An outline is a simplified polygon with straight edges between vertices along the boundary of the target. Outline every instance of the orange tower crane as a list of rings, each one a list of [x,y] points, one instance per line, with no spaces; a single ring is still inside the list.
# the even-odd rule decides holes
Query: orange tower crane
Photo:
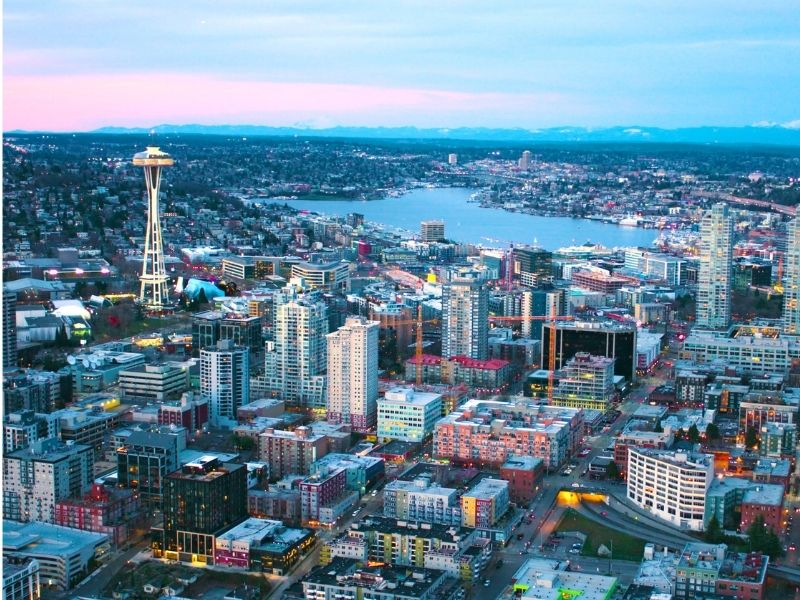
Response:
[[[495,322],[543,321],[553,322],[558,321],[569,321],[574,320],[574,316],[560,316],[556,315],[556,307],[553,305],[549,316],[490,316],[489,320]],[[556,337],[555,329],[549,339],[548,384],[548,403],[552,404],[555,382],[556,358]]]
[[[428,323],[438,323],[439,319],[434,319],[422,320],[422,305],[418,305],[417,318],[413,320],[394,321],[392,325],[416,325],[415,340],[416,381],[417,386],[422,384],[423,367],[422,363],[423,347],[423,324]]]

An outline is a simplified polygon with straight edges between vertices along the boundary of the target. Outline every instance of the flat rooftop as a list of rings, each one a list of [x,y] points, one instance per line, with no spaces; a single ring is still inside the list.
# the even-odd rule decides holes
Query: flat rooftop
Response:
[[[94,547],[108,540],[108,535],[39,522],[23,523],[7,520],[3,520],[3,552],[16,552],[31,554],[68,557],[88,547]]]

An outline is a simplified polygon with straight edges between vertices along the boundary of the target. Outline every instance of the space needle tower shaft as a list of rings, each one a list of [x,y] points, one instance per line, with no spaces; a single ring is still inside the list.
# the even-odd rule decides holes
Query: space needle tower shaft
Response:
[[[162,167],[172,166],[174,162],[171,156],[157,147],[149,146],[144,152],[136,153],[133,158],[134,166],[143,166],[148,198],[147,226],[146,230],[139,300],[140,304],[151,312],[163,312],[170,306],[169,298],[168,279],[165,269],[159,207],[159,195]]]

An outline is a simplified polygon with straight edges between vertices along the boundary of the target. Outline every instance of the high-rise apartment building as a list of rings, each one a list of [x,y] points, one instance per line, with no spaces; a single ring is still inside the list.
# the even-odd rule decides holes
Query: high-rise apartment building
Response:
[[[209,402],[211,425],[217,427],[230,427],[237,423],[236,412],[239,407],[248,403],[250,399],[249,348],[245,347],[235,346],[231,340],[221,340],[217,345],[200,351],[200,387],[201,397]]]
[[[792,334],[800,334],[800,218],[796,218],[788,222],[786,229],[787,243],[786,258],[784,262],[784,279],[782,283],[784,292],[783,301],[783,331]]]
[[[265,370],[269,388],[288,403],[308,407],[324,407],[326,379],[324,375],[327,365],[325,335],[329,332],[327,308],[317,291],[306,293],[302,291],[303,280],[294,279],[280,293],[276,294],[273,315],[273,341],[267,344]]]
[[[125,444],[117,449],[118,485],[123,488],[136,490],[143,503],[160,506],[163,493],[163,482],[168,474],[178,469],[180,451],[185,448],[185,439],[181,440],[178,434],[174,434],[145,431],[134,431],[128,438]]]
[[[531,167],[531,152],[525,149],[522,154],[518,161],[518,166],[520,169],[527,170]]]
[[[468,272],[462,272],[442,287],[442,354],[445,358],[461,355],[474,359],[484,360],[488,358],[488,305],[489,297],[488,288],[476,278],[470,277]]]
[[[154,529],[153,554],[158,558],[207,563],[213,563],[215,535],[247,518],[247,481],[245,465],[220,462],[217,457],[203,456],[195,461],[184,465],[181,470],[168,475],[164,483],[163,530]]]
[[[327,372],[328,378],[327,419],[334,423],[351,424],[356,431],[367,431],[377,423],[378,373],[378,336],[379,324],[360,317],[348,317],[344,326],[335,332],[327,335]]]
[[[93,480],[94,451],[90,446],[75,444],[65,444],[56,439],[46,439],[36,441],[28,447],[5,455],[3,461],[3,518],[25,522],[33,521],[54,522],[56,501],[85,493],[90,489]]]
[[[435,242],[445,239],[445,222],[442,220],[428,220],[420,222],[420,235],[421,241],[426,243]]]
[[[707,212],[701,221],[700,228],[700,247],[696,321],[698,326],[714,329],[721,329],[729,327],[731,315],[733,224],[727,204],[717,203]]]
[[[17,343],[16,320],[16,293],[4,290],[2,298],[2,364],[3,368],[12,368],[17,366]]]

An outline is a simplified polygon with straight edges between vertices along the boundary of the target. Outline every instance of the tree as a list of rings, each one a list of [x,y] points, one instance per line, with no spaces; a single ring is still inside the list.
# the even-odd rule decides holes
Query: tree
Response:
[[[660,418],[656,423],[653,429],[654,432],[659,433],[663,432],[663,428]]]
[[[240,436],[236,434],[232,434],[231,438],[234,448],[241,451],[245,451],[252,450],[255,446],[255,442],[251,437],[245,436]]]
[[[754,427],[751,426],[747,428],[745,435],[745,444],[746,448],[751,449],[757,447],[759,442],[758,433]]]
[[[696,424],[692,424],[688,430],[687,435],[688,440],[692,443],[697,443],[700,439],[700,434]]]
[[[619,480],[621,478],[621,474],[617,465],[614,461],[610,461],[606,468],[606,475],[607,479],[615,480]]]
[[[705,541],[712,544],[716,544],[721,543],[724,539],[724,532],[715,514],[710,520],[706,528],[705,535]]]
[[[718,426],[713,423],[708,423],[706,430],[706,436],[708,440],[717,440],[721,438]]]

